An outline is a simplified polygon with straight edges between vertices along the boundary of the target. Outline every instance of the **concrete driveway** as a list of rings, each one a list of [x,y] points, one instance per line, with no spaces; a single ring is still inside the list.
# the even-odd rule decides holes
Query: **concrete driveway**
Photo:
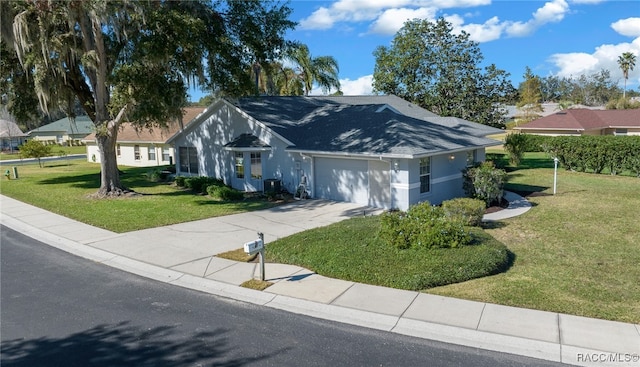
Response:
[[[318,200],[302,200],[268,209],[207,219],[119,234],[87,243],[89,246],[152,264],[200,276],[204,276],[219,269],[214,265],[227,266],[226,260],[213,256],[217,254],[241,248],[244,243],[258,238],[257,232],[263,232],[266,244],[280,238],[309,229],[328,225],[351,217],[378,214],[379,210],[356,204]],[[253,269],[253,264],[241,264],[248,265],[247,269]],[[247,280],[252,277],[248,273]]]

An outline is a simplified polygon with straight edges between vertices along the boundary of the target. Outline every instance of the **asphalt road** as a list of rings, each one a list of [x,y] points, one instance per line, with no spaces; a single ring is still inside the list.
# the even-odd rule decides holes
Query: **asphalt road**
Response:
[[[26,366],[309,366],[560,366],[555,363],[441,343],[326,321],[226,299],[146,279],[79,258],[43,244],[5,227],[0,227],[1,325],[1,352],[0,363],[3,367]]]

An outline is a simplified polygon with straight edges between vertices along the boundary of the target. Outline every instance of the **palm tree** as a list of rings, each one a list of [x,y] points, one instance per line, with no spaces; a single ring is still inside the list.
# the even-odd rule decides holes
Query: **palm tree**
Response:
[[[626,97],[626,83],[629,76],[629,72],[633,70],[635,65],[636,57],[633,53],[629,52],[624,52],[618,59],[618,63],[623,74],[625,80],[624,84],[623,97],[624,100]]]
[[[276,95],[276,96],[301,95],[304,93],[304,88],[301,80],[291,67],[285,67],[281,62],[264,62],[254,64],[250,72],[251,76],[255,81],[255,85],[259,94],[267,95],[271,96]]]
[[[315,81],[326,93],[332,86],[340,91],[340,83],[338,77],[338,73],[339,69],[338,64],[335,58],[331,56],[326,56],[312,57],[307,46],[303,44],[298,44],[290,48],[286,58],[296,64],[297,73],[303,84],[305,95],[309,95]]]

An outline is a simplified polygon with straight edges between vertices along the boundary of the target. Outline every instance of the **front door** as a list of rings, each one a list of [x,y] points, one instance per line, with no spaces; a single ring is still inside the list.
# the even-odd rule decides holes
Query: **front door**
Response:
[[[234,175],[231,186],[239,190],[250,192],[263,190],[263,182],[262,178],[263,166],[261,152],[234,152]]]

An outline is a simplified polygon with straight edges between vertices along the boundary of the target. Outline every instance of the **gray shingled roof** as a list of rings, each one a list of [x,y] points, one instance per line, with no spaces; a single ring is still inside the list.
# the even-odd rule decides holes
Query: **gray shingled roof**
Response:
[[[474,147],[496,145],[497,141],[484,137],[490,133],[502,132],[501,130],[455,118],[446,118],[440,117],[394,96],[328,97],[268,97],[242,98],[235,103],[240,109],[293,143],[292,150],[376,155],[385,154],[419,156]],[[419,118],[405,115],[402,111],[408,111],[414,116],[423,116]]]
[[[0,119],[0,138],[11,138],[26,137],[27,135],[23,133],[16,123],[8,120]]]
[[[225,143],[225,147],[232,148],[271,148],[268,144],[260,139],[254,135],[250,134],[242,134],[236,138],[232,141],[226,144]]]
[[[30,135],[33,132],[43,133],[44,132],[61,132],[63,131],[69,134],[83,134],[87,135],[93,132],[94,128],[94,125],[91,119],[87,116],[77,116],[73,124],[69,118],[63,118],[46,125],[40,127],[29,132]]]

